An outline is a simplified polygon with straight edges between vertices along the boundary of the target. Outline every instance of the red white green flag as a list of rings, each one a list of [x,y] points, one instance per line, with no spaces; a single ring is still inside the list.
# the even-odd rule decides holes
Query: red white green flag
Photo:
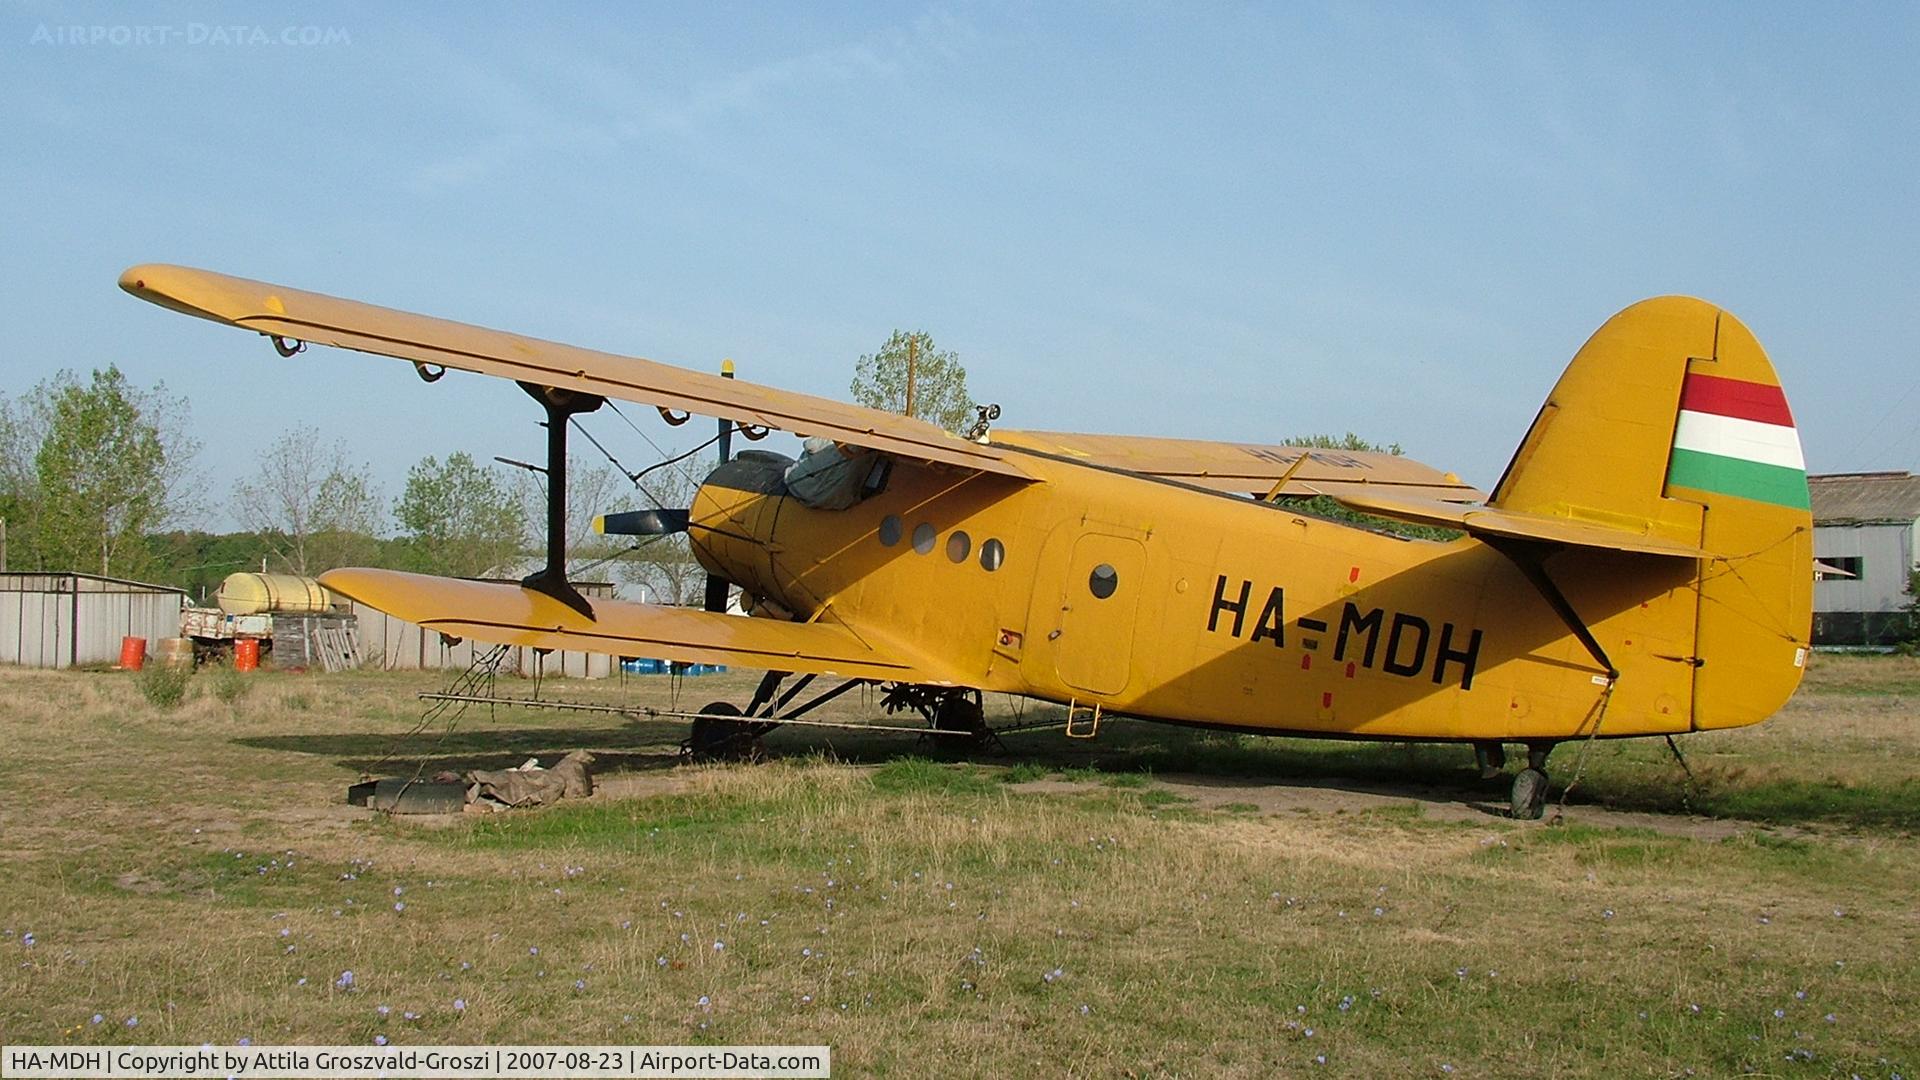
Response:
[[[1685,378],[1666,484],[1805,510],[1809,505],[1805,466],[1799,439],[1784,394],[1778,386],[1690,372]]]

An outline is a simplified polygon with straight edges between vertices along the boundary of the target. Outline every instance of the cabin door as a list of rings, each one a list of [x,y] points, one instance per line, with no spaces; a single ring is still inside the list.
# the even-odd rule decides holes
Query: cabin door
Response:
[[[1139,598],[1145,586],[1145,551],[1138,540],[1100,534],[1085,534],[1076,540],[1068,564],[1062,590],[1054,653],[1057,674],[1066,685],[1098,695],[1118,695],[1130,682]]]

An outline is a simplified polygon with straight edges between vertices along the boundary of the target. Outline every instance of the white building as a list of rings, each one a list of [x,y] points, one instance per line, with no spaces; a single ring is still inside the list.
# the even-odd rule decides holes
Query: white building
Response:
[[[1911,632],[1909,580],[1920,559],[1920,476],[1890,471],[1809,476],[1809,483],[1814,521],[1816,561],[1841,572],[1819,574],[1814,589],[1814,643],[1839,645],[1882,645],[1897,641]]]
[[[142,637],[151,642],[180,635],[180,613],[187,597],[180,589],[80,573],[34,573],[0,573],[0,663],[61,669],[77,665],[109,665],[119,661],[123,636]]]

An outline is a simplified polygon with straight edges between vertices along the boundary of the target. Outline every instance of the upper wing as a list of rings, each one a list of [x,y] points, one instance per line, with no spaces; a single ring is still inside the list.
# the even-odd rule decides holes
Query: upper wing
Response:
[[[471,581],[376,569],[336,569],[320,576],[325,587],[405,621],[454,636],[501,644],[654,658],[693,663],[720,663],[767,670],[931,684],[955,684],[965,681],[941,664],[888,651],[841,626],[820,623],[804,624],[607,599],[589,599],[594,615],[591,620],[546,595],[514,584]]]
[[[1001,450],[958,437],[930,423],[881,411],[687,370],[643,359],[620,356],[186,267],[150,264],[132,267],[122,274],[119,285],[132,295],[187,314],[259,332],[679,410],[835,440],[911,458],[1030,480]]]
[[[1457,504],[1399,494],[1336,494],[1339,503],[1359,511],[1413,523],[1459,529],[1477,538],[1519,539],[1646,554],[1686,558],[1710,558],[1713,554],[1700,548],[1610,524],[1483,506]]]
[[[1279,480],[1288,479],[1279,494],[1287,496],[1337,495],[1351,492],[1386,491],[1448,501],[1480,502],[1487,497],[1452,474],[1398,455],[1380,453],[1149,437],[1025,431],[994,431],[994,442],[1097,466],[1162,478],[1225,492],[1266,495]]]

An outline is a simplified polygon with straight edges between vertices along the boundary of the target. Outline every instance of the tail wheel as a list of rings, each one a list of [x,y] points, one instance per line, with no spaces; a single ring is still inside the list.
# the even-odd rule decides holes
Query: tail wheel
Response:
[[[722,701],[708,704],[700,710],[702,715],[693,720],[689,736],[682,745],[685,753],[695,761],[723,761],[756,760],[763,756],[763,747],[755,726],[745,721],[724,718],[742,716],[741,710],[730,703]]]
[[[1543,770],[1529,766],[1517,774],[1513,783],[1510,800],[1510,816],[1516,819],[1539,820],[1542,816],[1548,793],[1548,779]]]

